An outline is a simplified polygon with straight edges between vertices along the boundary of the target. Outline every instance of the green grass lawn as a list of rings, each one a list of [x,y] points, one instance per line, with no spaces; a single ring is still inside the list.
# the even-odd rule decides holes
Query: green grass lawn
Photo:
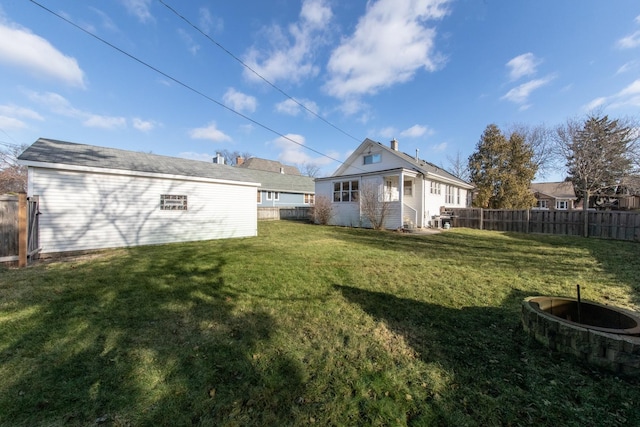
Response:
[[[435,235],[414,235],[283,222],[260,223],[257,238],[187,243],[107,251],[90,258],[37,264],[26,269],[0,269],[0,426],[259,425],[357,425],[488,426],[500,425],[591,426],[640,425],[640,380],[621,377],[589,367],[571,357],[550,352],[527,337],[520,326],[520,301],[531,295],[575,295],[575,284],[581,284],[582,298],[634,309],[640,305],[640,247],[638,243],[454,229]]]

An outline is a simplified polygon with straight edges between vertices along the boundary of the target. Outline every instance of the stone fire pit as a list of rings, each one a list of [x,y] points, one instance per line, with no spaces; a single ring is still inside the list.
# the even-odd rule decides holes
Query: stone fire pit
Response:
[[[580,301],[570,298],[537,296],[524,299],[522,306],[522,327],[540,342],[553,350],[574,355],[594,365],[619,373],[634,375],[640,375],[640,316],[632,311],[591,302]]]

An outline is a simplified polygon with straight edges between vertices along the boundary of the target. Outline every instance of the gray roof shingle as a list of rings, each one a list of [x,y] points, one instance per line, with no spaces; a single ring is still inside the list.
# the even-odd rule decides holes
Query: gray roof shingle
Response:
[[[301,174],[297,167],[288,165],[284,165],[277,161],[253,157],[245,160],[242,164],[238,165],[239,168],[243,168],[257,170],[279,173],[281,173],[281,167],[285,174],[294,175],[300,176]]]
[[[314,183],[312,178],[295,175],[285,175],[278,173],[232,167],[228,165],[178,158],[146,153],[74,143],[50,139],[40,138],[17,158],[22,161],[111,169],[129,171],[175,175],[213,179],[262,183],[262,188],[275,191],[314,192]]]

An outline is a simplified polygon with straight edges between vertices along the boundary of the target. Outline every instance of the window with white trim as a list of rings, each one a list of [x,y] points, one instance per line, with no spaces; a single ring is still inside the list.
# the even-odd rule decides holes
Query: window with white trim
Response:
[[[413,181],[411,180],[404,180],[403,188],[403,192],[404,196],[412,196],[413,194]]]
[[[160,210],[187,210],[188,207],[187,202],[187,195],[170,195],[162,194],[160,201]]]
[[[307,204],[314,204],[315,200],[315,198],[314,194],[304,194],[304,203]]]
[[[365,165],[379,163],[381,162],[381,156],[380,152],[375,154],[369,154],[364,156],[364,163]]]
[[[450,185],[445,185],[445,203],[453,204],[454,198],[454,191],[453,193],[454,187]]]
[[[334,182],[333,201],[336,202],[354,202],[358,201],[359,184],[357,180],[353,181]]]
[[[273,200],[278,201],[279,199],[279,192],[267,191],[266,194],[266,200]]]
[[[568,201],[564,200],[557,200],[556,203],[556,209],[561,210],[567,210],[568,208]]]
[[[430,193],[433,194],[441,194],[441,185],[439,182],[431,181],[430,184]]]
[[[541,209],[547,209],[548,207],[548,201],[546,200],[538,200],[536,206],[536,208]]]

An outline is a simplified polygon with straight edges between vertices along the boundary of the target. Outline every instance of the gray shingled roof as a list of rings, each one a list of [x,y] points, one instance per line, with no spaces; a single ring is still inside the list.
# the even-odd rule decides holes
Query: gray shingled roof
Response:
[[[265,171],[271,172],[280,173],[281,168],[283,169],[285,174],[294,175],[300,176],[301,174],[297,167],[294,166],[284,165],[277,161],[253,157],[245,160],[242,164],[236,167],[242,168]]]
[[[396,151],[381,143],[368,138],[364,141],[373,144],[377,144],[385,150],[413,164],[416,169],[423,173],[427,173],[434,174],[469,185],[469,183],[457,177],[444,169],[424,160],[420,159],[416,160],[415,156],[412,156],[406,153],[400,151]]]
[[[40,138],[20,155],[17,159],[24,161],[110,169],[216,179],[260,183],[261,189],[284,192],[314,193],[315,187],[313,178],[297,175],[289,175],[258,170],[242,169],[222,164],[164,156],[153,154],[80,144],[49,139]]]
[[[265,171],[260,170],[244,169],[244,171],[256,181],[262,183],[261,190],[266,190],[284,192],[303,193],[307,193],[311,194],[315,193],[315,183],[314,178],[300,175],[291,175]]]
[[[542,193],[548,196],[560,199],[577,199],[574,188],[573,183],[569,181],[562,182],[555,182],[533,183],[529,186],[532,191]]]

